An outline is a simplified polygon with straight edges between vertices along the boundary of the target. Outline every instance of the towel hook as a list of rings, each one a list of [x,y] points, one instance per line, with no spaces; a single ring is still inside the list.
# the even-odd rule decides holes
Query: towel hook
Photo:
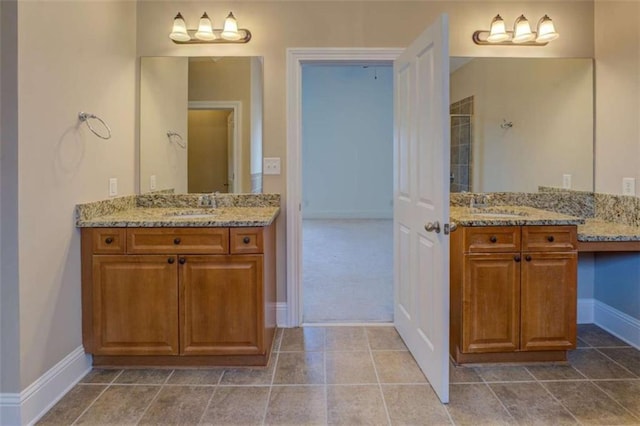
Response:
[[[85,122],[90,130],[97,136],[102,139],[107,140],[111,138],[111,129],[102,119],[95,115],[90,113],[80,112],[79,111],[78,116],[80,122]],[[98,121],[103,125],[107,132],[107,135],[105,136],[97,132],[90,124],[89,119],[94,119]]]
[[[172,131],[167,131],[167,133],[166,134],[168,138],[170,143],[174,142],[181,147],[185,149],[186,149],[186,145],[183,138],[182,137],[179,133]]]
[[[511,121],[507,122],[504,118],[502,124],[500,124],[500,127],[503,129],[509,129],[513,127],[513,122]]]

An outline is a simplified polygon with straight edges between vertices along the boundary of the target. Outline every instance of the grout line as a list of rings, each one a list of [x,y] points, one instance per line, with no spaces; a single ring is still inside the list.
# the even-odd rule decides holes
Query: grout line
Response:
[[[539,382],[541,387],[551,396],[553,400],[554,400],[563,407],[564,410],[569,413],[571,417],[575,419],[577,423],[581,425],[583,424],[563,402],[558,398],[545,386],[544,386],[543,382]]]
[[[135,423],[135,424],[139,424],[140,422],[144,417],[146,413],[153,404],[157,399],[162,390],[168,382],[169,379],[173,374],[175,370],[174,368],[169,375],[165,378],[164,382],[160,385],[158,390],[156,393]],[[137,385],[143,386],[143,384],[139,384]]]
[[[77,423],[77,422],[94,404],[109,388],[110,386],[109,384],[105,386],[105,387],[91,402],[80,414],[72,423],[72,425],[78,424]]]
[[[634,372],[630,370],[625,366],[609,356],[605,353],[599,350],[599,348],[595,348],[595,350],[609,360],[623,369],[629,373],[634,377],[632,378],[639,378]]]
[[[508,409],[502,400],[500,399],[492,388],[482,375],[478,375],[481,379],[483,384],[489,389],[492,394],[498,401],[505,411],[506,411],[510,418],[511,418],[515,421],[517,421],[513,415]],[[514,382],[509,382],[512,383]]]
[[[271,379],[267,396],[261,425],[265,424],[271,397],[275,376],[276,371],[278,366],[279,357],[280,353],[272,353],[271,356],[275,356],[273,370]],[[284,335],[284,329],[283,334],[282,339]]]
[[[218,382],[214,385],[214,389],[210,397],[198,422],[198,424],[202,424],[204,417],[206,414],[213,399],[217,392],[223,376],[224,374],[224,369],[218,378]]]
[[[625,411],[630,414],[632,418],[640,419],[640,417],[636,416],[631,410],[627,409],[624,405],[611,395],[604,389],[599,386],[596,382],[592,381],[593,385],[599,390],[612,400]]]
[[[373,366],[376,379],[381,397],[382,397],[383,405],[387,420],[387,424],[392,425],[389,412],[384,394],[380,380],[377,367],[373,355],[373,351],[372,351],[368,333],[367,332],[366,327],[364,330],[370,357]]]

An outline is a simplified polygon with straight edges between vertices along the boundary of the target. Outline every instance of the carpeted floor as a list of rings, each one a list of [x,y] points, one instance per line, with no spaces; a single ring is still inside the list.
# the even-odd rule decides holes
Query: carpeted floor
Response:
[[[307,323],[328,322],[393,322],[393,220],[358,219],[334,220],[304,219],[303,224],[303,321]]]

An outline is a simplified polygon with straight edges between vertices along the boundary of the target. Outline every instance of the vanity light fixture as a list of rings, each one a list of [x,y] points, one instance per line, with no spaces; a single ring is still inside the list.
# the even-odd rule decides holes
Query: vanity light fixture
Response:
[[[525,16],[521,14],[515,21],[514,26],[512,31],[506,29],[504,21],[499,14],[493,18],[489,31],[481,30],[475,31],[472,38],[475,44],[480,45],[495,45],[512,46],[516,45],[531,46],[544,46],[559,37],[553,22],[549,16],[545,14],[537,23],[536,32],[533,32],[529,23]]]
[[[212,24],[210,19],[205,11],[201,17],[197,29],[188,29],[184,19],[179,11],[174,18],[173,27],[169,36],[174,43],[179,44],[227,43],[247,43],[251,38],[251,32],[247,29],[239,29],[237,23],[236,19],[232,12],[229,13],[225,20],[223,29],[215,29]]]

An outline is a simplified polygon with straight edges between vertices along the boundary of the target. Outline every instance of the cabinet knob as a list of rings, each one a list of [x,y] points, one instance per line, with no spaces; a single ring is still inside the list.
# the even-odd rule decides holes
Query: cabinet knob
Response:
[[[497,241],[497,237],[495,236],[489,236],[491,237],[489,239],[491,243],[496,243]]]
[[[250,237],[246,236],[243,239],[243,243],[245,244],[249,244],[250,242]]]
[[[171,257],[172,258],[168,258],[167,262],[170,264],[176,263],[175,262],[175,258]]]
[[[113,239],[112,237],[108,237],[105,239],[105,243],[107,244],[111,244],[113,243]]]
[[[551,235],[547,237],[547,241],[549,242],[553,242],[554,240],[554,236]]]
[[[514,261],[516,262],[520,262],[521,260],[521,256],[519,255],[515,255],[514,257]]]
[[[533,259],[532,258],[530,255],[526,255],[528,256],[525,256],[525,260],[528,262],[529,262]]]
[[[178,245],[179,244],[181,243],[181,239],[179,238],[175,238],[174,240],[174,244]]]
[[[179,261],[180,264],[182,265],[186,263],[186,258],[180,258]]]

